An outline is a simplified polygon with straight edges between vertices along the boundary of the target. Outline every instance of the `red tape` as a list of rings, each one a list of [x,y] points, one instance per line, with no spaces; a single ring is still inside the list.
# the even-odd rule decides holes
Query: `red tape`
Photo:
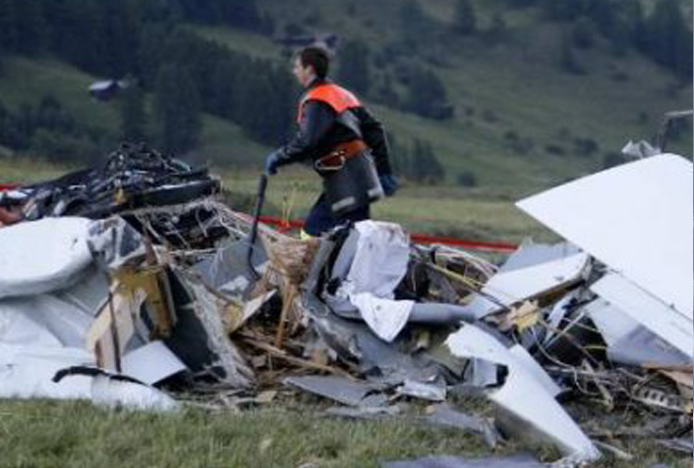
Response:
[[[415,233],[411,233],[410,237],[412,241],[418,244],[440,244],[477,251],[508,253],[515,251],[518,245],[500,242],[474,241],[450,237],[441,237]],[[281,232],[285,232],[300,229],[304,226],[303,220],[285,220],[278,218],[265,216],[261,216],[259,219],[262,223],[274,226]],[[0,184],[0,191],[11,190],[19,186],[15,184]]]
[[[410,237],[412,241],[418,244],[440,244],[462,248],[470,250],[479,251],[505,253],[510,253],[516,250],[518,246],[513,244],[501,242],[473,241],[450,237],[441,237],[415,233],[411,233]],[[259,219],[262,223],[274,226],[281,232],[303,228],[304,222],[300,220],[283,220],[275,217],[261,216]]]

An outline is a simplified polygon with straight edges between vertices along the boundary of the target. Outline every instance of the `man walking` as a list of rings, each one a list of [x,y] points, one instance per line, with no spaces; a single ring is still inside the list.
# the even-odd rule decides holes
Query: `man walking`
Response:
[[[306,90],[298,105],[297,118],[299,129],[287,144],[272,152],[265,160],[265,174],[276,175],[278,167],[295,162],[307,162],[312,164],[323,180],[323,191],[312,208],[305,222],[304,233],[313,236],[317,236],[344,222],[370,219],[370,204],[385,195],[390,197],[397,189],[397,180],[393,177],[389,159],[389,149],[382,124],[374,118],[351,92],[331,82],[327,77],[331,60],[326,51],[318,47],[309,47],[302,50],[295,59],[293,73],[297,80]]]

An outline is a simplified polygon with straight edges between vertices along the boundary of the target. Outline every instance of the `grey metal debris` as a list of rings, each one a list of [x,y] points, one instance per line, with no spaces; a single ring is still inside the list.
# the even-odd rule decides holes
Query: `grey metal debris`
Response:
[[[475,415],[469,415],[455,409],[446,403],[442,403],[433,406],[430,413],[423,418],[427,423],[456,428],[466,431],[471,431],[479,434],[483,436],[486,443],[490,448],[496,447],[502,439],[492,422]]]
[[[249,277],[247,269],[239,259],[244,258],[248,250],[248,243],[244,240],[229,242],[217,249],[215,253],[197,264],[193,267],[201,277],[202,281],[219,292],[233,296],[241,294],[253,279]],[[259,241],[253,250],[251,259],[256,270],[263,272],[263,267],[268,257]]]
[[[670,366],[687,366],[691,361],[687,356],[644,327],[640,326],[632,331],[607,349],[608,357],[612,362],[630,365],[639,366],[646,364],[653,365],[658,365],[666,368]]]
[[[394,461],[380,462],[380,468],[493,468],[545,468],[545,465],[539,462],[529,455],[518,455],[510,457],[496,457],[474,458],[455,456],[439,456],[427,457],[414,460],[402,461]]]
[[[448,337],[447,344],[454,354],[461,357],[479,358],[507,366],[508,375],[504,383],[497,389],[489,390],[489,398],[505,412],[506,429],[521,436],[537,435],[542,439],[554,443],[565,455],[580,454],[584,461],[591,461],[600,457],[600,453],[572,419],[554,399],[552,394],[546,388],[543,379],[536,377],[538,370],[527,366],[527,362],[516,357],[492,336],[473,325],[466,325],[461,329]]]
[[[288,377],[282,383],[293,386],[300,389],[338,402],[350,406],[373,406],[374,401],[372,400],[369,405],[364,405],[365,400],[368,395],[381,390],[378,386],[364,382],[352,381],[345,378],[333,376],[304,376],[300,377]]]
[[[210,291],[205,285],[192,275],[178,268],[176,273],[183,289],[188,296],[188,303],[179,309],[179,314],[193,313],[190,319],[198,322],[200,327],[194,338],[199,347],[208,349],[209,357],[204,361],[199,361],[198,366],[212,368],[218,367],[222,372],[215,372],[216,376],[225,382],[237,387],[245,388],[250,386],[253,378],[253,372],[233,342],[229,339],[222,322],[222,315],[225,305],[224,299]],[[185,343],[178,341],[183,346],[190,346],[191,342]],[[191,364],[190,360],[187,364]]]
[[[396,388],[396,392],[400,395],[409,396],[426,400],[435,401],[445,401],[447,389],[445,384],[442,380],[438,379],[432,382],[422,382],[406,379],[402,384]]]
[[[79,374],[58,385],[49,378],[66,367],[99,367],[101,372],[133,375],[150,384],[183,374],[183,382],[231,407],[270,401],[279,389],[256,397],[255,382],[262,388],[281,382],[349,406],[329,409],[327,415],[364,419],[401,416],[401,406],[388,406],[396,399],[416,398],[440,402],[454,401],[452,394],[486,396],[496,407],[496,419],[490,421],[444,404],[432,407],[429,415],[412,417],[413,423],[439,424],[481,434],[491,448],[499,442],[498,428],[506,435],[552,444],[566,456],[552,466],[574,466],[599,458],[596,444],[616,457],[630,456],[612,446],[592,442],[555,397],[566,391],[614,409],[645,407],[674,421],[640,431],[621,428],[621,435],[657,438],[673,449],[690,451],[692,335],[691,316],[684,290],[692,287],[687,253],[680,230],[663,254],[674,266],[674,274],[658,255],[636,250],[632,242],[652,227],[626,213],[639,203],[620,204],[609,216],[597,205],[597,222],[583,201],[562,189],[558,200],[522,202],[584,250],[566,242],[551,246],[525,243],[499,267],[474,255],[442,247],[412,247],[399,225],[371,221],[336,230],[307,243],[262,226],[252,262],[264,273],[260,280],[247,274],[245,236],[252,220],[210,197],[192,201],[180,195],[192,188],[183,182],[173,193],[164,189],[165,199],[176,194],[177,205],[140,206],[128,212],[114,205],[124,217],[105,219],[85,230],[91,221],[80,221],[75,232],[86,232],[74,257],[67,256],[59,266],[41,264],[27,281],[14,276],[3,260],[8,244],[22,240],[9,228],[0,229],[0,294],[22,296],[0,298],[0,394],[26,397],[26,387],[36,390],[35,396],[92,398],[92,378]],[[533,458],[488,458],[432,457],[382,466],[412,466],[539,466]],[[659,188],[638,199],[657,207],[666,205]],[[683,166],[681,161],[659,156],[642,164]],[[595,206],[606,196],[590,192],[590,179],[579,184]],[[606,434],[591,426],[590,435],[604,440]],[[598,179],[633,169],[609,170]],[[215,381],[210,391],[202,389],[201,382]],[[618,217],[625,226],[607,226]],[[668,235],[652,236],[669,245]],[[636,168],[641,177],[652,173]],[[630,242],[624,245],[617,232]]]
[[[304,293],[301,297],[303,308],[311,319],[322,339],[343,359],[357,361],[362,372],[368,380],[392,386],[399,385],[407,379],[412,379],[424,382],[430,381],[440,375],[441,369],[432,361],[423,356],[413,356],[400,351],[394,346],[380,339],[363,324],[342,319],[335,314],[322,302],[312,294]]]

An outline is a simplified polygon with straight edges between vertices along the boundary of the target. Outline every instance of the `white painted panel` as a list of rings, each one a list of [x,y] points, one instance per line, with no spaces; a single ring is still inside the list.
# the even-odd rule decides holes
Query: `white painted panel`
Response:
[[[591,290],[626,314],[652,331],[673,346],[691,358],[694,358],[694,334],[691,321],[637,285],[618,274],[611,273],[607,275],[591,286]]]
[[[453,355],[466,358],[478,358],[507,365],[509,373],[504,385],[488,393],[490,399],[528,423],[528,427],[538,431],[560,448],[565,455],[576,455],[583,461],[595,460],[601,456],[590,440],[553,397],[553,387],[557,387],[539,365],[529,363],[534,360],[528,355],[523,355],[522,348],[510,351],[494,337],[474,325],[466,325],[448,337],[446,344]],[[551,383],[548,389],[547,381]]]
[[[508,306],[525,299],[574,281],[579,278],[588,264],[589,256],[585,253],[581,252],[546,262],[505,272],[501,271],[488,280],[482,290],[485,295],[494,297],[496,301],[489,300],[484,296],[477,296],[469,306],[478,318],[502,309],[498,303]]]
[[[520,201],[517,206],[559,234],[676,309],[691,320],[694,312],[694,254],[693,243],[694,221],[694,188],[692,163],[677,155],[663,154],[616,167],[569,183]]]
[[[78,281],[80,272],[92,263],[92,257],[87,244],[88,230],[91,221],[84,218],[65,217],[63,218],[46,218],[38,221],[22,223],[0,229],[0,297],[8,297],[39,294],[65,288]]]
[[[582,308],[582,312],[586,313],[596,325],[607,346],[613,346],[641,326],[631,317],[623,312],[617,307],[601,298],[598,298],[593,301]]]
[[[170,351],[162,341],[153,341],[124,355],[122,359],[122,374],[132,377],[149,385],[156,383],[168,377],[186,369],[186,367],[175,354]]]
[[[68,399],[89,399],[91,395],[91,378],[83,376],[64,379],[57,383],[52,380],[56,372],[67,367],[76,366],[94,366],[94,357],[83,349],[69,348],[46,347],[37,345],[28,346],[0,344],[0,398],[45,398]]]

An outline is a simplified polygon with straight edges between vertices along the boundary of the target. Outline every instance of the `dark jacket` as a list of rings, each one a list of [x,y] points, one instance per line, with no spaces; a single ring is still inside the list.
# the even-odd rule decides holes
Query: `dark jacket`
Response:
[[[304,105],[298,130],[286,145],[281,148],[283,153],[282,164],[287,164],[295,162],[312,162],[329,153],[337,144],[357,139],[363,139],[371,149],[379,175],[385,175],[392,174],[389,158],[389,149],[384,129],[381,123],[376,119],[362,106],[346,110],[343,115],[338,115],[336,111],[327,104],[319,101],[309,100]],[[329,81],[316,79],[307,89],[307,91]]]

